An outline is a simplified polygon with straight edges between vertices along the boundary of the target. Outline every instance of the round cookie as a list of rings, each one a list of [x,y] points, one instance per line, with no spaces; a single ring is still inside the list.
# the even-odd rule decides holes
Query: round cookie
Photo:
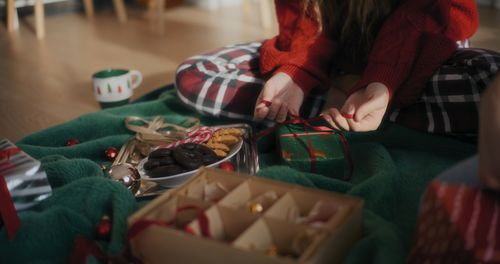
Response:
[[[208,157],[214,156],[216,157],[215,153],[209,148],[203,145],[194,143],[188,143],[180,145],[174,149],[173,154],[175,161],[183,167],[189,170],[197,169],[203,165],[209,165],[205,162],[213,160]]]
[[[214,155],[205,155],[203,158],[203,164],[205,165],[209,165],[218,161],[219,161],[219,159],[215,153],[212,154]]]
[[[173,157],[167,156],[168,157],[156,158],[148,158],[148,160],[144,165],[144,169],[148,171],[161,166],[171,165],[175,164],[175,159],[174,161]]]
[[[154,151],[153,151],[148,155],[150,159],[153,158],[153,159],[158,158],[168,157],[172,155],[172,150],[170,149],[164,148],[160,148]]]
[[[185,172],[185,170],[181,167],[177,165],[165,165],[167,166],[163,166],[157,167],[148,172],[148,176],[150,176],[152,178],[164,177],[174,175]]]

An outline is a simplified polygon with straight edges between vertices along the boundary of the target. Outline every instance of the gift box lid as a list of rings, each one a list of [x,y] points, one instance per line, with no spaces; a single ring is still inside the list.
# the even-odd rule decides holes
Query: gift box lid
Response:
[[[20,176],[27,175],[29,176],[35,174],[39,170],[40,166],[40,162],[34,159],[30,156],[18,148],[11,142],[7,139],[3,138],[0,141],[0,151],[4,154],[0,156],[0,175],[6,177],[20,175]]]

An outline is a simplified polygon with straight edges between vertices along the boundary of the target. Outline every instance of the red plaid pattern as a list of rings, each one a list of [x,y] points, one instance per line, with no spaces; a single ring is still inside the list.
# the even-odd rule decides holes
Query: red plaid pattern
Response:
[[[176,77],[176,87],[179,98],[189,106],[204,114],[227,117],[236,119],[253,120],[254,106],[263,86],[266,76],[261,75],[259,69],[259,49],[262,42],[250,42],[252,43],[232,45],[201,55],[192,57],[179,66]],[[301,115],[305,117],[316,116],[319,112],[324,98],[313,94],[306,98]]]
[[[415,129],[432,133],[468,137],[477,135],[478,109],[481,94],[493,78],[500,66],[500,54],[492,51],[477,49],[460,48],[453,57],[440,68],[429,81],[421,98],[417,103],[401,109],[396,109],[388,113],[386,118],[393,122]],[[267,76],[262,76],[259,71],[259,49],[262,42],[253,42],[245,44],[232,45],[201,55],[192,57],[177,68],[176,85],[178,96],[183,102],[202,113],[215,116],[220,116],[238,119],[253,120],[253,113],[255,104]],[[319,114],[324,101],[323,96],[313,93],[306,98],[301,110],[301,116],[307,118],[313,117]],[[458,45],[467,46],[469,42],[465,42]]]
[[[421,98],[417,103],[401,109],[395,109],[389,116],[389,120],[405,126],[431,133],[467,137],[476,137],[478,129],[478,112],[481,93],[486,89],[490,81],[493,80],[500,67],[500,54],[495,52],[481,49],[459,49],[453,57],[440,68],[428,82]]]
[[[500,206],[498,194],[472,187],[438,181],[434,181],[427,189],[422,202],[417,227],[415,242],[409,257],[409,263],[500,263]]]

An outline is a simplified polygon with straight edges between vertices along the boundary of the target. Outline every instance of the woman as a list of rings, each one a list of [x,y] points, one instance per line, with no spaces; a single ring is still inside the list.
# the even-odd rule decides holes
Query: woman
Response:
[[[478,18],[475,0],[387,0],[383,1],[367,0],[354,1],[336,0],[314,0],[300,1],[275,0],[279,27],[279,35],[264,42],[229,46],[206,55],[193,57],[179,67],[177,78],[178,95],[183,101],[202,112],[220,116],[261,120],[284,121],[289,114],[318,115],[323,96],[332,83],[346,75],[359,77],[351,87],[332,87],[345,93],[347,100],[340,106],[327,109],[323,115],[335,128],[358,131],[376,130],[384,117],[402,125],[433,133],[468,136],[477,134],[477,107],[479,95],[498,70],[500,55],[494,52],[476,49],[458,49],[457,42],[469,38],[477,30]]]

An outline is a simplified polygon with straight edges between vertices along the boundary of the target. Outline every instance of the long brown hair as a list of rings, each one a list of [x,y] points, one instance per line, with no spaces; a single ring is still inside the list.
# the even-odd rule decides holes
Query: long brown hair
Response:
[[[372,47],[379,30],[383,22],[394,8],[398,0],[302,0],[304,3],[304,10],[315,10],[322,29],[338,41],[339,47],[339,52],[342,52],[345,57],[356,63],[361,63],[365,61]]]

